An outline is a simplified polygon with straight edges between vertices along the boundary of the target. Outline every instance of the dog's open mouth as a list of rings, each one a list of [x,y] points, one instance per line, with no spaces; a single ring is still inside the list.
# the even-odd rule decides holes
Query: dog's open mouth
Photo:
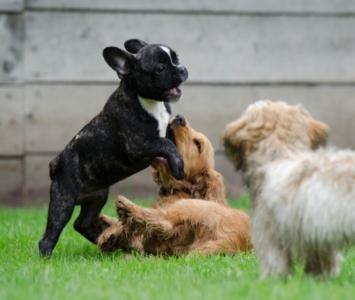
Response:
[[[156,169],[158,166],[162,166],[162,165],[166,167],[167,168],[169,168],[169,166],[167,161],[168,160],[163,157],[159,157],[161,156],[157,157],[153,160],[152,167]],[[176,143],[174,134],[173,130],[169,125],[167,128],[166,134],[166,138],[170,140],[176,145]]]
[[[163,167],[169,168],[169,166],[167,161],[168,160],[163,157],[159,157],[161,156],[157,157],[153,160],[153,161],[151,166],[155,169],[159,168],[161,166],[165,166]]]
[[[181,89],[180,91],[179,87],[175,87],[169,90],[165,93],[165,97],[167,101],[172,102],[178,101],[182,94]]]

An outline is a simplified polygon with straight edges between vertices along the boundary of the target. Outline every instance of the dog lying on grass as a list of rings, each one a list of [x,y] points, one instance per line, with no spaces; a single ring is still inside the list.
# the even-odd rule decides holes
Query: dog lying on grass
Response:
[[[142,208],[120,195],[116,201],[116,205],[120,220],[113,224],[102,233],[98,240],[98,246],[104,250],[122,249],[127,251],[135,249],[143,253],[169,255],[178,255],[196,252],[203,254],[234,253],[251,249],[249,218],[244,212],[228,207],[225,198],[224,186],[222,177],[214,168],[214,152],[210,141],[202,134],[193,130],[183,117],[178,116],[168,125],[167,136],[176,146],[184,161],[185,171],[185,176],[183,180],[177,180],[172,176],[169,168],[164,159],[158,159],[154,165],[154,177],[156,182],[160,187],[160,198],[149,208]]]
[[[249,107],[239,119],[227,125],[224,135],[225,150],[238,169],[242,170],[245,181],[250,191],[252,206],[252,241],[261,264],[262,276],[272,275],[285,276],[292,272],[294,261],[298,259],[305,264],[305,272],[313,275],[334,276],[339,272],[341,259],[339,250],[355,240],[355,153],[349,150],[338,151],[323,149],[315,150],[326,143],[328,134],[327,125],[312,118],[308,112],[300,106],[292,106],[282,102],[259,101]]]

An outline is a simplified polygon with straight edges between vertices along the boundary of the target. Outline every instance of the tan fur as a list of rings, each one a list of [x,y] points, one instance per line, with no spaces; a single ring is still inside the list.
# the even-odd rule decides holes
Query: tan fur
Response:
[[[305,272],[315,275],[329,276],[336,275],[340,269],[341,256],[339,250],[348,244],[355,242],[355,152],[348,150],[316,149],[325,144],[328,136],[328,125],[316,120],[301,106],[292,106],[282,102],[259,101],[249,107],[239,119],[227,125],[223,138],[227,155],[243,173],[244,179],[250,191],[252,203],[252,241],[262,269],[262,275],[286,275],[292,272],[294,261],[299,260],[305,264]]]
[[[121,216],[121,221],[132,230],[141,234],[143,250],[146,253],[154,254],[175,255],[188,254],[192,252],[196,252],[204,255],[226,253],[235,253],[251,249],[250,238],[249,217],[244,212],[226,207],[214,202],[194,199],[182,199],[171,204],[156,208],[142,208],[120,195],[116,202],[116,206]]]
[[[134,249],[146,253],[173,255],[187,254],[193,252],[198,252],[202,254],[233,253],[251,249],[250,238],[249,218],[246,214],[238,210],[229,208],[226,204],[223,178],[214,168],[214,152],[211,144],[207,137],[193,129],[188,123],[184,126],[177,126],[171,123],[170,128],[174,135],[176,146],[184,161],[185,178],[179,181],[173,178],[166,164],[160,161],[154,164],[153,176],[155,181],[161,188],[161,197],[149,208],[141,208],[120,195],[116,203],[117,209],[121,219],[104,231],[98,240],[98,245],[102,250],[111,251],[117,249],[130,250]]]
[[[223,205],[227,205],[225,198],[225,190],[222,175],[215,170],[214,150],[212,145],[206,136],[193,129],[187,121],[186,126],[178,126],[173,123],[169,125],[170,129],[174,132],[175,141],[178,152],[182,155],[184,162],[184,168],[185,178],[182,180],[176,180],[171,174],[166,164],[154,164],[153,178],[156,183],[161,186],[162,196],[153,206],[165,205],[167,203],[171,203],[174,199],[191,198],[201,199],[214,201]]]

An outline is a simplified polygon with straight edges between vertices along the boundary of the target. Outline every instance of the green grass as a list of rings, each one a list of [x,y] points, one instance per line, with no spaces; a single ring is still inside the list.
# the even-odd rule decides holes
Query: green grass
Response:
[[[0,299],[147,299],[303,299],[355,299],[355,250],[348,250],[345,254],[345,261],[340,275],[337,279],[324,280],[314,279],[303,275],[302,269],[298,267],[295,274],[286,280],[277,279],[259,280],[258,264],[253,253],[231,256],[202,257],[198,256],[162,258],[135,254],[130,256],[117,252],[113,254],[102,254],[73,230],[71,226],[67,226],[56,248],[52,258],[46,259],[38,257],[37,244],[45,224],[46,209],[22,209],[0,208]],[[246,198],[236,202],[238,207],[247,208]],[[111,202],[105,212],[114,215]]]

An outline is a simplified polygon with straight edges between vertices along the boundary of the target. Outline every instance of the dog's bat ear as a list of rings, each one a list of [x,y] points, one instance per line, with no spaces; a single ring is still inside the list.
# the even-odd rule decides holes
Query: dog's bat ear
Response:
[[[139,39],[129,39],[131,40],[127,40],[124,44],[125,49],[129,52],[135,54],[142,48],[147,45],[147,43]]]
[[[111,68],[117,72],[119,78],[121,78],[125,75],[129,73],[132,68],[132,66],[134,59],[133,55],[127,52],[116,47],[106,47],[103,51],[103,56],[106,62]]]

